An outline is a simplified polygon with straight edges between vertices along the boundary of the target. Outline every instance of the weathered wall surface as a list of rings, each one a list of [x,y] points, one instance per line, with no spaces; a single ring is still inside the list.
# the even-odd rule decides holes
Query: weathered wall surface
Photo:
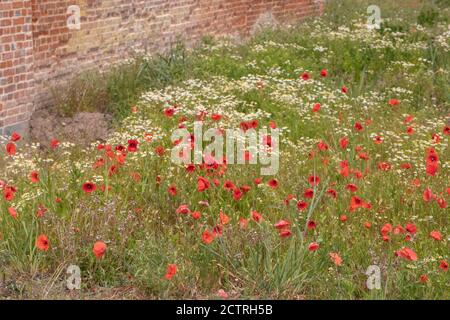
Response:
[[[14,127],[21,131],[26,130],[26,123],[33,109],[34,84],[33,69],[33,46],[32,23],[32,7],[31,0],[26,1],[10,0],[0,0],[0,134],[3,132],[2,128]]]
[[[106,68],[109,63],[125,58],[135,50],[161,51],[167,48],[179,37],[190,43],[194,43],[206,34],[215,36],[230,35],[247,35],[259,20],[269,16],[282,23],[291,23],[319,12],[318,0],[0,0],[0,127],[4,134],[8,134],[13,130],[26,130],[29,117],[33,110],[51,105],[51,97],[48,89],[53,83],[66,81],[79,72],[93,67]],[[74,5],[80,8],[80,28],[74,28],[74,24],[67,23],[68,19],[78,14],[67,9]]]

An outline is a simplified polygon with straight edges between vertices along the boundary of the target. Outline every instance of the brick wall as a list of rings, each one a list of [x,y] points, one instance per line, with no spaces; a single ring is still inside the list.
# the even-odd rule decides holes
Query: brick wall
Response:
[[[317,13],[319,9],[318,0],[0,0],[0,128],[6,136],[13,130],[25,131],[30,114],[34,109],[50,106],[52,102],[49,87],[58,82],[65,81],[79,72],[91,68],[106,68],[109,63],[128,57],[135,49],[147,50],[151,52],[161,51],[168,48],[179,36],[188,43],[193,43],[206,34],[217,36],[230,35],[247,35],[261,19],[275,19],[282,23],[290,23]],[[80,8],[80,29],[68,27],[67,20],[73,13],[67,9],[74,4]]]
[[[32,7],[31,0],[0,0],[0,133],[9,134],[9,128],[15,128],[21,131],[26,131],[26,123],[33,109],[34,84],[33,69],[33,46],[32,23]]]

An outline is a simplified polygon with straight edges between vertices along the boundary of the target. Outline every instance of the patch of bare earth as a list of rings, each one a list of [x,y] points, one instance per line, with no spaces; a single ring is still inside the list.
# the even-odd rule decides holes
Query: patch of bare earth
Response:
[[[51,140],[55,138],[62,141],[69,141],[81,146],[85,146],[97,140],[103,141],[107,138],[111,131],[110,125],[112,118],[109,114],[83,112],[75,114],[73,118],[63,117],[53,114],[46,110],[40,110],[33,113],[30,123],[30,137],[31,141],[38,142],[43,146],[48,146]]]

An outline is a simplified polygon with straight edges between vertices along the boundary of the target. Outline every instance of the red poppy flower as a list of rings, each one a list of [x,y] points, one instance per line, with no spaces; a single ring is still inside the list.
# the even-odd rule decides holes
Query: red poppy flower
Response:
[[[209,231],[207,230],[203,232],[202,236],[202,240],[205,244],[209,244],[213,242],[214,241],[214,237],[212,233]]]
[[[353,196],[351,197],[350,206],[350,212],[354,211],[359,208],[363,207],[364,202],[363,202],[361,198],[357,196]]]
[[[314,113],[319,111],[321,107],[321,104],[320,103],[316,103],[313,105],[312,112],[314,112]]]
[[[383,143],[383,137],[379,136],[375,136],[377,137],[374,137],[374,140],[375,144],[379,144],[378,145]]]
[[[223,289],[219,289],[217,294],[218,296],[219,297],[223,299],[228,299],[229,296],[227,292],[226,293]]]
[[[82,188],[85,193],[91,193],[95,191],[96,189],[96,185],[94,183],[90,182],[87,182],[83,184]]]
[[[39,235],[37,239],[35,244],[37,248],[38,249],[42,251],[47,251],[49,248],[49,241],[46,235],[42,234],[40,235]]]
[[[274,189],[276,189],[278,186],[278,181],[275,179],[271,179],[268,183],[267,182],[268,186]]]
[[[59,143],[60,142],[56,139],[52,139],[50,142],[50,145],[52,149],[56,149],[58,147]]]
[[[259,122],[256,120],[251,120],[249,123],[249,127],[255,129],[257,129],[259,125]]]
[[[313,198],[314,194],[314,190],[309,188],[307,189],[306,189],[303,195],[305,198],[309,199]]]
[[[388,223],[384,225],[383,225],[380,231],[381,235],[385,236],[392,232],[393,227],[392,226],[392,225]]]
[[[351,192],[355,192],[359,189],[358,188],[355,184],[347,184],[346,189],[350,191]]]
[[[311,230],[314,230],[316,228],[316,224],[313,220],[309,220],[307,224],[307,228]]]
[[[440,263],[439,267],[442,271],[447,272],[449,267],[449,265],[447,261],[446,260],[442,260]]]
[[[206,179],[202,177],[198,177],[197,180],[197,190],[200,192],[202,192],[206,190],[210,187],[210,182]]]
[[[397,225],[393,230],[393,234],[395,234],[396,235],[405,233],[405,229],[400,225]]]
[[[396,256],[403,258],[410,261],[417,261],[418,259],[417,255],[412,249],[405,247],[403,247],[403,248],[395,252]]]
[[[224,225],[228,224],[230,220],[230,219],[226,214],[221,211],[220,210],[219,219],[221,224]]]
[[[192,218],[196,220],[198,220],[201,216],[201,212],[197,211],[195,211],[191,213]]]
[[[176,213],[179,214],[189,214],[190,212],[189,206],[186,204],[182,204],[176,209]]]
[[[412,168],[412,164],[408,163],[404,163],[400,165],[401,168],[407,170],[411,169]]]
[[[442,237],[440,232],[438,231],[433,230],[433,231],[430,232],[430,237],[437,241],[441,241]]]
[[[343,93],[347,93],[348,92],[348,88],[346,86],[342,86],[341,91]]]
[[[136,152],[138,149],[138,144],[139,144],[138,140],[134,139],[130,140],[128,140],[128,151],[131,152]]]
[[[251,214],[252,218],[255,222],[259,222],[258,223],[262,221],[262,215],[256,211],[252,211]]]
[[[335,265],[340,266],[341,266],[343,261],[339,254],[334,252],[330,252],[332,253],[329,253],[330,258]]]
[[[223,117],[219,114],[215,113],[211,115],[211,119],[214,121],[218,121]]]
[[[280,230],[287,228],[291,225],[290,224],[288,221],[284,220],[281,220],[277,222],[274,226],[276,228]]]
[[[235,201],[239,201],[243,196],[244,194],[241,189],[237,188],[236,187],[233,191],[233,198]]]
[[[230,191],[236,189],[236,187],[230,180],[226,180],[224,183],[223,188],[228,191]]]
[[[105,243],[101,241],[98,241],[94,243],[93,250],[92,249],[94,256],[95,254],[96,259],[98,259],[102,258],[106,251],[107,247]]]
[[[164,147],[160,146],[157,146],[155,149],[155,153],[159,156],[163,156],[165,152],[165,151]]]
[[[329,189],[325,192],[333,198],[336,199],[337,197],[337,191],[333,189],[329,188],[331,189]]]
[[[308,182],[309,182],[311,186],[315,186],[319,184],[320,182],[320,177],[312,175],[308,178]]]
[[[36,215],[38,218],[43,217],[48,210],[44,205],[41,204],[40,203],[36,212]]]
[[[369,209],[372,209],[372,207],[371,203],[367,202],[363,202],[362,205],[363,208],[371,210]]]
[[[276,129],[277,127],[277,126],[276,122],[272,121],[269,121],[269,127],[272,129]]]
[[[8,155],[13,156],[16,154],[16,145],[14,143],[10,142],[8,143],[7,143],[6,147],[6,151]]]
[[[399,103],[401,102],[397,99],[391,99],[388,101],[389,105],[394,106],[401,104]]]
[[[10,141],[15,142],[19,141],[20,139],[21,141],[21,135],[16,132],[13,132],[11,136]]]
[[[241,229],[246,229],[248,225],[249,220],[241,217],[239,220],[239,225]]]
[[[241,122],[240,125],[241,130],[245,132],[249,129],[249,127],[248,123],[244,122]]]
[[[364,226],[366,229],[370,229],[372,225],[371,224],[371,223],[366,221],[364,224]]]
[[[292,234],[291,230],[288,228],[280,230],[279,234],[281,238],[286,238],[291,236]]]
[[[409,123],[413,121],[414,117],[411,115],[407,115],[404,120],[404,123]]]
[[[137,172],[131,172],[130,175],[133,179],[136,182],[140,182],[141,180],[141,175]]]
[[[339,142],[341,149],[346,149],[349,143],[349,142],[348,138],[344,137],[340,139]]]
[[[427,283],[429,279],[427,275],[423,274],[419,277],[420,282],[423,283]]]
[[[426,188],[423,194],[423,199],[425,202],[429,202],[434,197],[432,192],[430,188]]]
[[[415,234],[417,232],[417,228],[415,224],[411,223],[407,223],[406,226],[406,230],[411,234]]]
[[[117,173],[119,169],[118,166],[114,165],[111,165],[108,169],[108,176],[110,176],[110,177]]]
[[[301,74],[301,78],[305,81],[309,80],[310,78],[309,73],[305,72]]]
[[[312,242],[314,243],[310,243],[308,246],[308,250],[312,252],[317,250],[321,247],[320,246],[318,243]]]
[[[302,211],[306,209],[308,207],[308,203],[307,203],[303,201],[299,201],[298,200],[297,205],[298,210]]]
[[[124,165],[126,160],[126,153],[118,153],[120,154],[116,154],[115,159],[116,157],[116,160],[119,165]]]
[[[320,73],[320,74],[322,77],[326,77],[328,74],[327,70],[326,69],[322,69]]]
[[[363,131],[364,127],[363,126],[360,122],[356,122],[354,125],[355,130],[360,132]]]
[[[444,135],[450,136],[448,135],[450,135],[450,126],[448,125],[446,125],[443,130]]]
[[[124,146],[120,144],[115,147],[115,151],[124,152],[125,150],[125,146]]]
[[[434,133],[433,135],[432,133],[432,139],[434,144],[439,144],[440,140],[440,136],[438,134]]]
[[[340,219],[341,222],[346,222],[348,218],[347,217],[346,215],[341,215],[339,219]]]
[[[168,280],[171,280],[174,275],[176,274],[177,270],[177,266],[174,264],[170,264],[167,266],[167,270],[165,275],[164,278]]]
[[[175,111],[175,109],[173,108],[166,108],[164,111],[164,115],[167,117],[172,117],[174,115]]]
[[[143,136],[144,136],[144,140],[149,143],[152,142],[153,138],[153,134],[151,133],[144,133]]]
[[[408,127],[406,131],[407,134],[410,135],[414,134],[414,129],[412,127]]]
[[[15,220],[17,217],[17,212],[13,207],[9,207],[8,210],[8,211],[12,218],[13,217]]]
[[[39,176],[39,174],[37,172],[33,171],[30,174],[30,181],[33,183],[38,183],[40,181]]]
[[[378,163],[378,169],[382,171],[389,171],[391,169],[391,165],[387,162],[382,162]]]
[[[436,200],[440,208],[445,209],[447,206],[447,204],[444,198],[439,198]]]
[[[329,148],[328,144],[326,142],[322,141],[320,141],[317,146],[320,151],[327,151]]]
[[[348,162],[349,161],[341,161],[340,163],[340,167],[339,174],[344,177],[348,177],[350,173],[350,168]]]
[[[426,161],[426,174],[430,176],[434,176],[438,170],[439,166],[439,157],[435,150],[432,148],[431,148],[427,150]]]
[[[8,201],[12,201],[14,199],[16,190],[14,187],[10,186],[7,186],[3,188],[3,195],[5,200]]]
[[[169,186],[168,190],[167,190],[170,195],[175,196],[177,195],[177,190],[176,186],[172,185],[173,186]]]
[[[96,169],[101,167],[105,165],[105,160],[102,158],[98,158],[100,159],[97,159],[95,163],[92,165],[93,169]]]

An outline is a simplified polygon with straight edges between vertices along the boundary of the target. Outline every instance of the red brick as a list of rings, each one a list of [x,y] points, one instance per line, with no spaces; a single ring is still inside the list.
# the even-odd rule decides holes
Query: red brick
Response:
[[[161,51],[169,48],[172,42],[180,35],[188,44],[192,44],[206,34],[217,36],[239,33],[244,36],[248,34],[259,17],[270,11],[279,22],[290,23],[309,15],[318,13],[318,7],[313,4],[312,0],[224,0],[220,1],[202,0],[153,0],[139,1],[121,0],[88,1],[76,0],[1,0],[0,5],[0,104],[2,112],[0,118],[0,127],[17,123],[29,119],[31,110],[40,108],[51,104],[48,86],[57,81],[67,80],[79,71],[95,67],[102,67],[125,58],[132,53],[130,48],[147,49],[154,51]],[[66,25],[68,17],[67,8],[74,4],[82,5],[81,30],[69,30]]]

